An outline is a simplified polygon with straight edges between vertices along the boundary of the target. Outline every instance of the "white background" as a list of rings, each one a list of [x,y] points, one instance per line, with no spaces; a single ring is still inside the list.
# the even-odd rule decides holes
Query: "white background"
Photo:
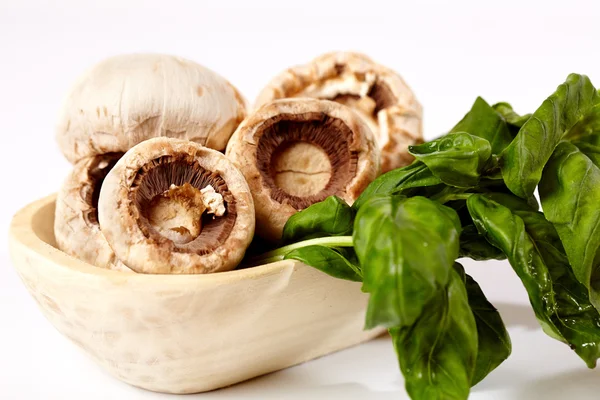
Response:
[[[424,106],[426,138],[433,138],[453,126],[469,108],[477,94],[491,102],[510,101],[520,113],[532,111],[571,72],[586,73],[600,86],[600,7],[596,1],[388,1],[335,2],[322,0],[220,2],[182,1],[33,1],[0,0],[0,236],[0,399],[118,399],[169,398],[129,387],[109,377],[50,326],[20,283],[8,259],[6,236],[11,215],[26,203],[56,191],[70,168],[55,146],[53,130],[59,103],[74,78],[90,65],[110,55],[127,52],[166,52],[193,59],[215,70],[231,81],[251,100],[271,77],[290,65],[307,62],[320,53],[333,50],[358,50],[401,72]],[[513,356],[473,390],[472,399],[595,399],[600,397],[600,371],[591,371],[565,346],[543,335],[534,321],[521,285],[505,262],[466,265],[502,313],[513,338]],[[403,385],[389,340],[385,338],[221,391],[198,395],[197,399],[405,399]]]

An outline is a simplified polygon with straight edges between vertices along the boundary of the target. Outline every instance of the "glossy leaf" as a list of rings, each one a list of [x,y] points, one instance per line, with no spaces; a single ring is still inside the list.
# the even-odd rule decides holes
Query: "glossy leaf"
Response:
[[[455,268],[459,275],[462,279],[467,291],[469,305],[474,316],[477,328],[478,347],[475,371],[471,383],[472,387],[482,380],[508,358],[512,351],[512,347],[510,338],[503,321],[497,309],[488,301],[483,292],[477,283],[472,277],[465,273],[461,265],[456,263]]]
[[[493,154],[499,154],[509,145],[513,138],[505,119],[481,97],[478,97],[470,110],[457,125],[453,127],[450,133],[466,132],[473,135],[486,139],[490,143]]]
[[[412,324],[406,327],[389,329],[404,377],[406,390],[413,399],[441,400],[463,400],[468,398],[476,364],[478,342],[476,322],[468,302],[467,292],[460,276],[452,268],[447,286],[435,292],[423,309],[422,315]]]
[[[421,162],[416,161],[408,166],[390,171],[380,176],[367,186],[367,187],[353,204],[353,208],[357,210],[365,203],[374,196],[390,194],[401,194],[403,190],[420,187],[425,187],[434,186],[440,184],[441,180],[437,177],[433,175],[427,166]]]
[[[567,133],[599,100],[599,95],[587,77],[583,75],[571,74],[567,79],[533,114],[522,127],[514,140],[504,151],[502,157],[502,173],[504,181],[513,193],[522,198],[527,199],[533,196],[534,191],[541,178],[544,167],[550,158],[555,148]]]
[[[474,222],[480,232],[484,234],[490,243],[499,248],[506,254],[511,265],[523,283],[528,293],[535,314],[546,332],[560,339],[560,334],[555,329],[550,319],[555,307],[554,296],[550,274],[541,256],[527,233],[522,219],[512,213],[510,209],[481,195],[473,195],[466,201]]]
[[[574,272],[578,280],[588,288],[590,298],[596,308],[600,310],[600,168],[573,144],[568,142],[563,142],[557,148],[545,169],[539,190],[545,216],[555,227],[561,239]]]
[[[552,225],[538,212],[523,210],[513,212],[508,208],[482,195],[473,195],[467,202],[475,223],[481,231],[485,233],[488,240],[505,252],[513,268],[525,286],[535,314],[545,332],[551,336],[566,343],[591,367],[595,366],[596,361],[600,355],[600,316],[587,297],[585,287],[577,281],[564,254],[560,240]]]
[[[446,135],[436,140],[415,146],[409,146],[409,151],[415,158],[428,166],[432,173],[447,185],[465,188],[473,187],[477,185],[482,171],[491,157],[491,146],[487,140],[469,133],[461,132]]]
[[[316,203],[290,217],[284,227],[282,238],[283,243],[286,244],[317,237],[351,235],[353,227],[355,211],[343,200],[336,196],[331,196],[321,202]]]
[[[336,278],[360,282],[362,279],[360,267],[344,256],[343,250],[340,250],[318,245],[312,245],[293,250],[286,255],[283,259],[294,259],[300,261]],[[347,251],[349,249],[343,249]]]
[[[458,256],[460,223],[455,211],[438,203],[422,197],[407,198],[403,196],[379,196],[373,198],[361,207],[356,217],[353,237],[354,245],[363,273],[363,291],[370,293],[365,327],[370,328],[377,326],[395,327],[412,325],[422,312],[423,308],[441,288],[447,284],[454,261]]]
[[[468,225],[463,227],[460,238],[460,257],[467,257],[477,261],[488,260],[502,260],[506,259],[505,254],[499,249],[488,242],[485,238],[485,236],[479,233],[474,225]]]
[[[590,302],[586,287],[577,280],[571,268],[558,235],[552,224],[547,221],[541,213],[535,212],[518,212],[525,224],[527,231],[536,244],[550,272],[553,282],[557,307],[556,311],[555,322],[565,339],[590,368],[595,367],[596,361],[600,356],[600,315]]]

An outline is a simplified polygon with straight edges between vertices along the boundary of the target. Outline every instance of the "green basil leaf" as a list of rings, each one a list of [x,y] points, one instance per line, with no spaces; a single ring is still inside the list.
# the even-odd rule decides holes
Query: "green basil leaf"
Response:
[[[511,265],[523,283],[528,293],[535,315],[546,333],[562,341],[561,336],[552,323],[549,316],[553,313],[555,307],[554,296],[550,274],[541,256],[526,231],[523,220],[506,207],[481,195],[473,195],[466,202],[475,224],[480,232],[484,234],[490,243],[504,251]]]
[[[595,367],[596,361],[600,356],[600,315],[591,303],[589,299],[586,287],[577,280],[570,265],[559,237],[553,225],[544,218],[543,214],[536,212],[519,212],[529,234],[534,241],[549,269],[554,285],[557,306],[556,317],[560,322],[559,329],[565,339],[590,368]]]
[[[569,130],[574,125],[597,103],[600,97],[587,76],[571,74],[567,79],[533,114],[522,127],[514,140],[504,151],[502,157],[502,173],[505,183],[515,195],[525,199],[532,197],[535,189],[541,179],[543,168],[550,158],[555,148]]]
[[[481,174],[491,155],[491,146],[487,140],[465,132],[446,135],[436,140],[415,146],[409,146],[409,152],[418,160],[426,164],[434,175],[447,185],[465,188],[476,187]]]
[[[426,304],[420,317],[410,326],[389,329],[404,377],[407,393],[414,399],[464,400],[468,398],[476,364],[478,340],[476,323],[468,301],[467,291],[458,273],[451,269],[447,286],[436,291]]]
[[[513,138],[518,132],[518,131],[531,116],[531,114],[520,115],[515,112],[510,104],[505,102],[500,102],[493,105],[492,107],[497,113],[501,115],[508,124],[508,128]]]
[[[579,137],[575,139],[571,141],[579,146],[577,143],[585,143],[593,146],[598,147],[600,146],[600,130],[595,132],[594,133]]]
[[[371,199],[361,207],[356,216],[353,237],[354,247],[363,272],[363,291],[370,293],[365,326],[368,329],[376,326],[395,327],[410,325],[418,318],[424,307],[439,290],[447,284],[454,261],[458,256],[460,223],[455,211],[438,203],[423,197],[407,198],[403,196],[379,196]]]
[[[500,154],[510,143],[514,139],[504,118],[482,98],[478,97],[470,110],[457,125],[453,127],[450,133],[466,132],[473,135],[486,139],[490,143],[493,154]]]
[[[497,309],[488,301],[480,287],[472,277],[465,273],[463,267],[457,262],[454,267],[461,277],[466,288],[468,297],[469,304],[474,316],[477,328],[478,347],[475,371],[471,384],[473,386],[482,380],[508,358],[512,351],[512,347],[510,338],[503,321]]]
[[[321,202],[316,203],[290,217],[284,227],[282,238],[282,242],[286,244],[312,238],[328,236],[338,236],[351,235],[353,227],[355,211],[339,197],[335,196],[331,196]]]
[[[577,279],[588,288],[590,298],[595,307],[600,310],[600,168],[573,144],[568,142],[562,142],[556,149],[552,157],[546,166],[539,189],[540,197],[545,216],[554,225],[563,244],[567,255]]]
[[[575,144],[579,150],[589,158],[591,162],[593,162],[596,167],[600,167],[600,146],[597,146],[590,143],[584,142],[573,142],[574,146]]]
[[[473,195],[466,201],[476,224],[489,240],[505,252],[513,268],[525,286],[536,317],[548,335],[566,343],[584,360],[589,367],[593,367],[600,356],[600,316],[588,299],[585,287],[578,282],[563,251],[561,242],[556,231],[541,213],[526,210],[513,212],[508,208],[482,195]]]
[[[331,276],[342,279],[360,282],[363,280],[359,266],[345,257],[340,250],[318,245],[312,245],[293,250],[286,255],[283,259],[295,259],[313,267]]]
[[[502,260],[506,259],[505,254],[499,249],[488,242],[485,238],[485,236],[479,233],[474,225],[467,225],[463,227],[460,238],[460,250],[459,257],[465,257],[480,261],[483,260]]]
[[[578,140],[586,141],[586,139],[591,139],[592,144],[598,145],[600,129],[600,103],[592,106],[586,114],[571,127],[564,137],[565,140],[572,141],[580,141]]]
[[[572,143],[577,146],[580,151],[586,156],[598,167],[600,167],[600,146],[584,141],[577,141]]]
[[[441,183],[440,179],[431,173],[428,167],[421,162],[416,161],[408,166],[390,171],[380,176],[370,183],[353,204],[353,208],[357,210],[372,197],[380,195],[399,194],[403,191],[411,188],[435,186]]]

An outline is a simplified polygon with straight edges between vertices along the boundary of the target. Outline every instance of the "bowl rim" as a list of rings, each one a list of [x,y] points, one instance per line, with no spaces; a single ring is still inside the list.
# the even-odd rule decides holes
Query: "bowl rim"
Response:
[[[166,285],[175,284],[201,284],[205,283],[216,284],[225,284],[245,280],[253,280],[279,273],[291,267],[299,267],[305,264],[295,260],[284,260],[253,267],[209,274],[145,274],[123,271],[117,271],[97,267],[67,254],[40,238],[34,225],[36,218],[41,213],[50,205],[56,202],[57,192],[34,201],[23,207],[15,213],[11,221],[9,231],[9,239],[11,249],[17,244],[36,256],[45,260],[46,264],[50,263],[64,272],[78,273],[90,277],[111,281],[118,283],[124,280],[133,281],[141,283]]]

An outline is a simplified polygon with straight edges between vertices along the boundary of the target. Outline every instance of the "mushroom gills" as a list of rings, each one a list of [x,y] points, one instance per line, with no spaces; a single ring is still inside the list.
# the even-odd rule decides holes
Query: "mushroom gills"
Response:
[[[85,158],[76,163],[60,190],[57,197],[55,213],[54,232],[57,245],[64,252],[81,260],[97,267],[123,271],[129,269],[117,259],[113,250],[102,233],[99,222],[98,214],[100,190],[106,178],[121,157],[124,153],[108,153]]]
[[[123,155],[123,153],[107,153],[101,155],[95,156],[87,168],[87,181],[80,187],[79,194],[82,200],[88,207],[82,211],[82,217],[88,226],[98,226],[98,201],[102,184],[109,172]]]
[[[334,194],[343,192],[348,181],[354,177],[359,155],[351,149],[352,133],[350,129],[342,120],[317,112],[310,112],[301,114],[281,114],[266,121],[257,146],[257,166],[263,179],[270,189],[271,198],[280,203],[286,203],[298,210],[303,209]]]
[[[159,243],[172,243],[172,251],[194,253],[202,255],[210,253],[226,240],[234,226],[236,218],[236,208],[234,199],[222,177],[201,167],[190,155],[179,155],[175,156],[164,156],[149,162],[138,171],[131,188],[130,195],[139,226],[146,237]]]
[[[352,108],[361,112],[364,116],[374,118],[376,121],[378,113],[382,110],[392,106],[397,103],[397,100],[388,86],[382,82],[375,81],[365,95],[349,92],[340,92],[332,96],[327,96],[322,98],[334,101]]]

